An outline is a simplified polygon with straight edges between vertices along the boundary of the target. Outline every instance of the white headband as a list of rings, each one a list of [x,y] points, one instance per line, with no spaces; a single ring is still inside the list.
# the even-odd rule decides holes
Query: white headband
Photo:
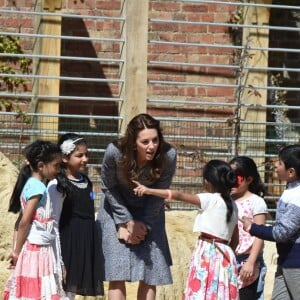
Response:
[[[68,155],[73,152],[76,147],[75,143],[78,141],[83,140],[83,138],[78,138],[75,140],[69,139],[64,141],[60,146],[60,148],[63,154]]]

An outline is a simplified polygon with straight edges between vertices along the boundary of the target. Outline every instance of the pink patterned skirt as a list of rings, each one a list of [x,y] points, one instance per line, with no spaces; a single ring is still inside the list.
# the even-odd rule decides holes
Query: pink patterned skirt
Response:
[[[233,250],[226,244],[199,239],[194,249],[191,261],[185,290],[183,298],[185,300],[239,300],[238,287],[238,273],[236,259]]]
[[[16,266],[8,280],[4,290],[3,299],[13,299],[17,300],[19,299],[26,300],[40,299],[51,300],[66,299],[65,294],[63,290],[59,272],[56,267],[57,265],[56,258],[54,254],[52,246],[45,246],[33,245],[26,241],[18,259]]]

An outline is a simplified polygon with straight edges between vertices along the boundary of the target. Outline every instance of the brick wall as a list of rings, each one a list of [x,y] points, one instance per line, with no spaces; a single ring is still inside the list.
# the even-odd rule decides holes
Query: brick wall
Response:
[[[194,4],[169,1],[149,1],[149,18],[164,18],[188,21],[228,22],[234,6],[220,6],[212,4]],[[227,28],[211,26],[157,23],[149,22],[149,40],[155,40],[211,44],[218,43],[231,44],[231,38]],[[148,60],[168,60],[176,62],[231,64],[233,59],[232,50],[192,46],[149,45]],[[148,78],[157,80],[180,81],[208,83],[234,83],[234,75],[232,71],[221,69],[215,69],[195,67],[151,67],[148,71]],[[219,101],[233,101],[233,90],[226,88],[208,88],[196,86],[158,85],[149,86],[148,94],[149,98],[158,98],[177,99],[183,97],[188,100]],[[62,35],[87,36],[92,35],[108,38],[120,38],[121,22],[112,20],[73,19],[63,18],[62,27]],[[62,41],[62,55],[72,56],[103,57],[118,58],[120,50],[120,43],[114,42],[92,42]],[[65,76],[107,78],[117,78],[120,70],[117,65],[89,62],[75,62],[62,60],[61,75]],[[62,12],[86,15],[98,15],[112,17],[118,17],[122,1],[98,1],[94,0],[84,1],[63,1]],[[119,89],[117,84],[97,84],[86,82],[80,82],[62,81],[61,86],[61,94],[66,95],[92,96],[103,97],[118,96]],[[29,15],[11,15],[1,15],[5,30],[15,32],[18,27],[22,33],[33,33],[33,18]],[[90,103],[83,108],[81,103],[75,107],[82,113],[103,114],[117,113],[116,107],[105,103],[99,107]],[[35,5],[34,1],[2,1],[2,7],[11,7],[18,10],[33,11]],[[188,115],[205,115],[208,110],[191,106],[180,106],[169,108],[174,111],[167,114],[177,115],[179,110]],[[24,50],[30,53],[34,42],[33,38],[22,37],[21,42]],[[68,104],[62,101],[61,113],[76,113],[76,108],[68,109]],[[155,105],[149,105],[149,110],[155,111],[160,108]],[[161,110],[158,114],[164,114]]]

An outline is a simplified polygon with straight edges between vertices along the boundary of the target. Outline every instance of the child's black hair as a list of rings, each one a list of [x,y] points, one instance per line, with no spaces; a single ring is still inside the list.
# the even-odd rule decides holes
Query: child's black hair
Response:
[[[75,133],[66,133],[59,138],[58,144],[62,151],[63,155],[69,156],[75,151],[77,146],[83,144],[87,145],[86,144],[86,142],[84,138]],[[69,189],[68,179],[66,173],[66,164],[62,161],[61,168],[61,169],[58,175],[56,176],[57,180],[57,190],[64,195],[65,195],[70,192]],[[74,149],[72,150],[68,153],[64,153],[64,148],[62,145],[67,141],[74,145]]]
[[[232,170],[229,164],[224,161],[220,160],[211,160],[204,166],[203,173],[203,178],[209,182],[212,186],[215,192],[220,193],[225,202],[227,209],[226,221],[229,222],[231,218],[233,211],[233,202],[231,196],[230,197],[231,188],[235,186],[237,182],[236,172]]]
[[[235,171],[237,175],[241,175],[244,178],[252,177],[252,181],[249,186],[249,191],[262,197],[265,195],[265,188],[258,171],[257,166],[253,159],[247,156],[236,156],[228,163],[231,165],[235,164]]]
[[[278,153],[279,158],[284,164],[286,169],[293,168],[295,169],[296,174],[299,179],[300,177],[300,146],[299,144],[295,144],[293,145],[289,145],[284,147],[279,150],[279,155]]]
[[[36,141],[26,146],[24,150],[25,162],[21,168],[13,191],[10,199],[8,211],[15,213],[19,212],[21,208],[20,197],[23,188],[26,182],[31,176],[33,171],[38,171],[38,166],[41,161],[46,164],[52,161],[56,158],[58,154],[62,154],[58,145],[48,141],[36,140]]]

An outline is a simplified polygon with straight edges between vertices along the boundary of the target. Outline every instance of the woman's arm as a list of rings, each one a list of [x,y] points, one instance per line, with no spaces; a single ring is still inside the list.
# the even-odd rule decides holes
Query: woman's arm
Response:
[[[114,222],[118,228],[118,237],[123,240],[127,243],[132,244],[139,244],[145,237],[147,233],[147,229],[145,224],[141,221],[133,220],[133,218],[120,194],[120,184],[117,178],[118,167],[117,162],[120,158],[120,154],[118,149],[112,144],[109,144],[105,152],[102,164],[101,172],[102,186],[102,190],[105,195],[105,198],[108,202],[112,212]]]
[[[117,162],[120,158],[120,154],[118,149],[111,142],[108,146],[105,152],[102,164],[101,170],[102,190],[105,195],[105,198],[108,202],[110,207],[112,211],[113,218],[116,225],[124,224],[133,219],[132,215],[127,208],[119,192],[119,183],[117,177],[118,167]]]

